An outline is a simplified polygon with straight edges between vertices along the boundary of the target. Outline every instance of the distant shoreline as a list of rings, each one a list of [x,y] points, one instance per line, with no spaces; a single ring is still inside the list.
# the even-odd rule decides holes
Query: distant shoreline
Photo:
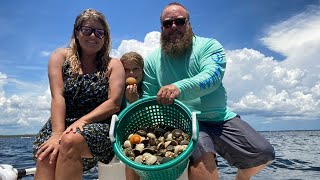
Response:
[[[11,138],[22,137],[31,138],[36,136],[36,134],[26,134],[22,135],[0,135],[0,138]]]
[[[0,135],[0,138],[9,138],[22,137],[31,138],[36,136],[36,134],[24,134],[20,135]],[[257,131],[260,132],[286,132],[301,131],[320,131],[320,129],[316,130],[276,130],[270,131],[266,130],[262,131]]]

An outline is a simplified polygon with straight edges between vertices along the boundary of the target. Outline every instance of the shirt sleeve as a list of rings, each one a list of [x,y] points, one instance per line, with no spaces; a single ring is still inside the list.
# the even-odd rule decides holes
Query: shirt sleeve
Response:
[[[209,39],[205,43],[201,42],[195,47],[194,51],[196,59],[196,63],[198,63],[199,67],[199,73],[192,77],[178,81],[174,83],[179,89],[181,93],[178,99],[181,100],[190,100],[198,98],[213,92],[221,85],[226,65],[226,60],[225,53],[221,44],[217,41],[213,39]]]
[[[156,73],[154,70],[154,68],[152,68],[153,64],[149,62],[154,58],[154,56],[150,56],[146,58],[144,62],[144,74],[142,86],[142,90],[143,92],[142,97],[144,98],[152,96],[156,96],[156,95],[160,88],[159,87],[158,82],[156,77]]]

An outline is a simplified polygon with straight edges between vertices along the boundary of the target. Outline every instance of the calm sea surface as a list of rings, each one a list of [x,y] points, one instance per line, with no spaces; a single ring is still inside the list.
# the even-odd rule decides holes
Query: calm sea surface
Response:
[[[280,132],[261,132],[272,144],[274,146],[276,153],[276,160],[270,165],[251,179],[256,180],[315,180],[320,179],[320,131],[284,131]],[[6,138],[0,138],[0,164],[9,164],[16,168],[31,168],[35,166],[35,163],[32,157],[31,149],[33,138],[18,137]],[[222,158],[218,157],[219,165],[219,171],[220,179],[225,180],[233,179],[236,169],[228,166]],[[93,170],[85,174],[83,179],[89,180],[93,179],[97,179],[97,168],[94,168]],[[23,180],[33,180],[32,176],[23,178]]]

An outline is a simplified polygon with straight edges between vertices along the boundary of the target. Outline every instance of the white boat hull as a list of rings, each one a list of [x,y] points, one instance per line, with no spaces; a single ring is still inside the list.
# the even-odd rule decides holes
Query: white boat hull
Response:
[[[105,164],[100,162],[98,162],[98,176],[99,180],[125,180],[125,167],[124,163],[123,163],[116,158],[114,158],[109,164]],[[188,173],[187,168],[186,168],[182,175],[177,179],[179,180],[188,180]]]

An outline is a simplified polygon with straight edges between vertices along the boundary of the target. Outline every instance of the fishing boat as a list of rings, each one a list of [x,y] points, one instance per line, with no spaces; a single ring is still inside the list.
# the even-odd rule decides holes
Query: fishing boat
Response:
[[[156,124],[162,122],[166,122],[170,124],[177,124],[186,129],[189,130],[189,136],[192,137],[186,150],[181,153],[178,157],[155,168],[153,167],[142,167],[134,165],[141,168],[136,171],[139,176],[143,179],[151,179],[144,177],[147,172],[152,172],[153,179],[169,179],[188,180],[188,166],[189,162],[188,158],[195,146],[198,138],[198,124],[196,118],[196,112],[191,112],[187,107],[177,100],[176,99],[169,109],[168,106],[164,106],[158,104],[155,97],[151,97],[137,101],[123,111],[119,116],[113,114],[110,126],[109,135],[110,139],[114,146],[114,150],[116,155],[109,164],[98,162],[98,180],[125,180],[125,164],[133,164],[123,155],[122,143],[119,138],[123,133],[116,135],[115,126],[119,132],[130,132],[130,128],[134,125],[138,127],[143,123]],[[0,165],[0,180],[14,180],[21,179],[26,176],[35,174],[36,168],[24,169],[17,169],[10,165]],[[177,122],[175,119],[171,118],[173,115],[167,117],[166,114],[160,115],[159,112],[167,113],[171,112],[176,118],[181,120]],[[146,114],[152,114],[156,112],[156,118],[150,119]],[[140,117],[140,121],[136,121],[135,117]],[[130,126],[127,125],[131,122]]]
[[[98,179],[101,180],[125,180],[125,166],[119,159],[115,157],[109,164],[105,164],[100,162],[98,162]],[[12,165],[4,164],[0,164],[0,179],[3,180],[18,180],[23,179],[23,177],[29,176],[33,176],[36,170],[35,166],[34,168],[18,169],[14,168]],[[188,178],[187,168],[182,175],[177,179],[179,180],[187,180]]]

